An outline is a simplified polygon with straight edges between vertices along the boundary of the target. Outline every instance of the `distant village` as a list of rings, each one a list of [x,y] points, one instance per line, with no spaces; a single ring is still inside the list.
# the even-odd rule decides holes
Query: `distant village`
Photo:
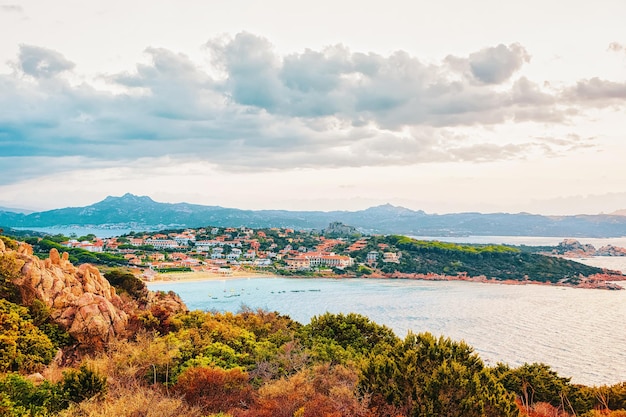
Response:
[[[400,263],[401,252],[391,252],[387,244],[370,242],[371,237],[356,235],[349,237],[332,237],[286,228],[254,229],[247,227],[211,227],[169,232],[147,233],[134,233],[118,237],[100,238],[90,235],[88,240],[71,239],[61,243],[65,247],[82,249],[92,252],[106,252],[121,255],[127,260],[130,267],[144,268],[144,277],[149,280],[158,272],[177,271],[204,271],[227,275],[239,270],[274,270],[285,273],[309,272],[332,273],[355,267],[359,259],[363,265],[374,267],[379,263]]]

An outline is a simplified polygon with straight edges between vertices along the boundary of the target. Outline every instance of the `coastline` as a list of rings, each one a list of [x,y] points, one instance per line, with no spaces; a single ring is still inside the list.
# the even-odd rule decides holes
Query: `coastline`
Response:
[[[202,271],[197,272],[183,272],[159,273],[151,280],[144,280],[145,284],[160,283],[183,282],[219,281],[224,280],[232,280],[246,278],[281,278],[281,275],[260,272],[244,271],[234,271],[228,274],[222,274],[214,272]]]
[[[608,274],[599,274],[585,279],[578,284],[544,282],[528,280],[504,280],[490,279],[484,276],[471,277],[464,275],[455,276],[434,274],[405,274],[401,273],[387,274],[375,274],[358,277],[354,276],[329,275],[311,276],[282,275],[264,272],[244,271],[233,271],[227,274],[203,271],[185,272],[161,273],[157,274],[152,280],[144,281],[148,284],[153,284],[181,282],[224,281],[240,279],[273,278],[302,278],[313,279],[320,278],[343,279],[398,279],[428,281],[463,281],[489,284],[512,285],[530,285],[559,286],[575,288],[614,290],[622,290],[625,288],[615,281],[625,281],[626,277]]]

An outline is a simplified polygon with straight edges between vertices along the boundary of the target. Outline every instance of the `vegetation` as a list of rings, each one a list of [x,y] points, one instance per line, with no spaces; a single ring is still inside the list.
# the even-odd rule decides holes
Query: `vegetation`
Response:
[[[432,273],[449,275],[466,274],[470,276],[484,276],[501,280],[525,280],[555,283],[568,283],[575,284],[579,282],[581,276],[588,276],[601,271],[595,268],[560,258],[550,257],[523,251],[509,246],[499,245],[462,245],[433,241],[421,241],[402,236],[390,236],[382,238],[383,242],[402,251],[403,255],[398,265],[388,266],[401,272],[424,274]]]
[[[47,258],[49,253],[52,248],[56,248],[60,252],[68,252],[70,262],[76,265],[85,263],[89,263],[97,265],[116,266],[127,266],[127,261],[121,256],[116,254],[106,253],[96,253],[78,248],[66,248],[59,243],[70,239],[62,235],[56,235],[45,238],[28,238],[24,240],[31,245],[32,245],[35,255],[43,259]]]
[[[0,372],[12,371],[17,372],[36,372],[51,361],[55,352],[54,344],[46,334],[33,324],[27,308],[0,298]]]
[[[309,324],[303,326],[278,313],[245,309],[237,314],[193,311],[160,318],[169,330],[160,333],[140,331],[132,338],[111,343],[106,350],[83,359],[78,368],[66,370],[59,381],[34,384],[16,373],[7,373],[0,380],[0,410],[7,416],[38,416],[57,415],[65,417],[134,415],[259,417],[264,416],[511,416],[523,415],[596,416],[599,411],[626,409],[626,384],[603,387],[585,387],[573,385],[543,364],[526,364],[515,369],[502,364],[487,367],[468,344],[425,333],[408,335],[401,340],[391,330],[357,314],[325,314],[313,318]]]
[[[143,300],[147,296],[148,290],[144,282],[133,274],[119,269],[114,269],[105,273],[104,276],[111,285],[115,287],[118,294],[126,293],[132,298],[136,300]]]

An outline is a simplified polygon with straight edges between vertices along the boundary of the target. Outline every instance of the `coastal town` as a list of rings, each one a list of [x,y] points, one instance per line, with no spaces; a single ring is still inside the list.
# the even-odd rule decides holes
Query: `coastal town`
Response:
[[[592,288],[620,289],[613,281],[621,281],[625,277],[620,272],[597,268],[593,270],[584,265],[563,259],[595,253],[589,245],[581,251],[576,241],[566,241],[546,252],[535,255],[527,248],[498,245],[458,245],[439,241],[425,242],[400,236],[364,235],[353,227],[334,221],[326,229],[317,231],[304,231],[287,228],[214,227],[192,228],[154,232],[133,232],[117,237],[99,238],[92,234],[79,237],[75,236],[58,242],[62,247],[83,250],[95,254],[114,257],[136,275],[147,281],[175,279],[185,273],[185,278],[210,274],[214,276],[240,276],[244,274],[257,274],[291,276],[395,278],[429,280],[459,280],[518,284],[537,283]],[[612,256],[624,256],[626,252],[621,248],[599,248],[598,253],[608,253]],[[496,258],[507,261],[508,266],[503,270]],[[562,262],[555,264],[555,258],[562,258]]]
[[[169,232],[149,233],[134,233],[120,237],[100,238],[91,235],[81,239],[71,239],[60,243],[64,247],[81,249],[97,253],[106,252],[122,255],[127,261],[129,267],[141,268],[143,277],[149,280],[158,272],[179,271],[208,272],[225,275],[244,270],[249,271],[280,270],[284,273],[303,273],[311,271],[329,274],[355,267],[358,259],[363,258],[364,264],[372,268],[381,263],[398,263],[402,253],[389,251],[389,246],[382,243],[370,244],[370,237],[355,233],[346,237],[328,237],[322,234],[307,233],[288,228],[253,229],[246,227],[211,227]],[[333,226],[341,228],[341,223]]]

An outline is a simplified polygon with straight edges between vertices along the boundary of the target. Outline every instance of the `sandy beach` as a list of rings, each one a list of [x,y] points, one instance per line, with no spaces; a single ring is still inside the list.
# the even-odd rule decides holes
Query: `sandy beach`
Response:
[[[408,274],[394,273],[396,274],[373,275],[361,277],[363,279],[371,278],[386,279],[402,279],[432,281],[466,281],[482,283],[513,285],[533,285],[564,286],[578,288],[615,289],[623,289],[622,287],[610,281],[623,281],[625,277],[609,276],[594,276],[594,280],[586,280],[576,285],[535,281],[503,280],[488,279],[483,276],[474,277],[460,276],[451,276],[435,274]],[[190,272],[161,273],[154,276],[154,278],[146,283],[185,282],[220,281],[233,280],[247,278],[285,278],[285,276],[261,272],[257,273],[250,271],[232,271],[227,274],[204,271]],[[334,278],[330,276],[320,277],[319,278]],[[289,277],[296,278],[294,275]]]
[[[188,282],[209,281],[226,280],[230,280],[246,278],[275,278],[280,276],[274,274],[253,272],[249,271],[234,271],[227,274],[216,273],[216,272],[201,271],[199,272],[186,272],[164,273],[159,273],[151,280],[145,282],[149,284],[152,283],[175,282],[183,281]]]

